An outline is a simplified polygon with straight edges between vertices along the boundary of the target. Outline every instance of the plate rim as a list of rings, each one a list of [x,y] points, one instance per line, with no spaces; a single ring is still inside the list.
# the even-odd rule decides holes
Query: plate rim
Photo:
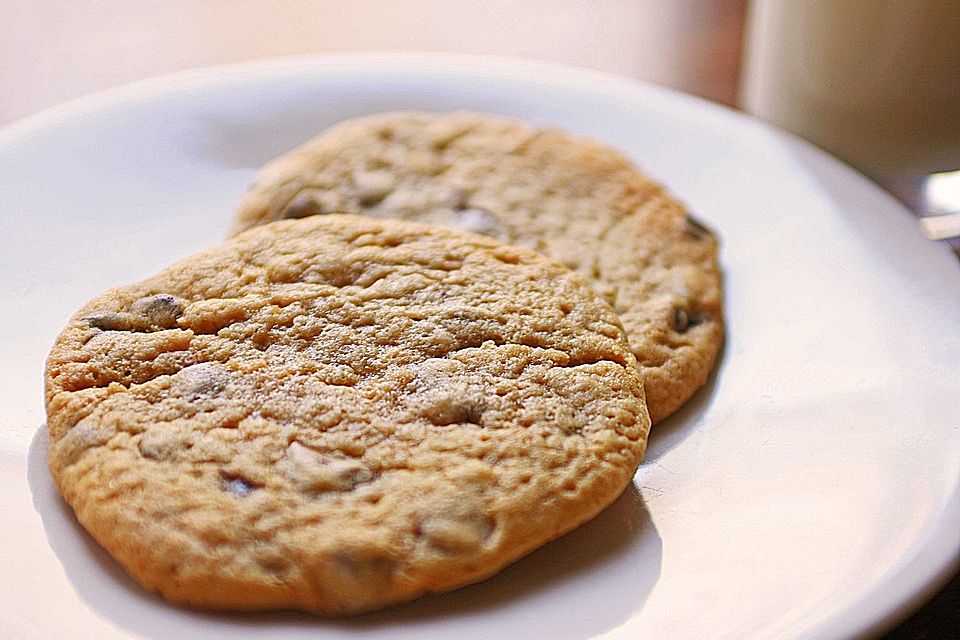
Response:
[[[858,184],[859,188],[870,190],[907,215],[911,215],[904,205],[849,165],[803,139],[751,115],[710,100],[632,78],[583,67],[512,56],[425,52],[367,52],[359,53],[309,54],[261,58],[227,64],[196,67],[132,81],[91,92],[17,118],[0,127],[0,151],[16,147],[17,143],[87,115],[118,108],[130,107],[194,88],[214,88],[241,77],[253,81],[310,71],[314,73],[339,69],[362,69],[369,73],[398,73],[416,77],[436,77],[445,73],[469,71],[485,76],[509,77],[522,82],[537,81],[572,90],[591,86],[609,91],[629,92],[643,99],[645,107],[658,102],[719,122],[725,121],[736,127],[751,129],[804,148],[816,162]],[[960,486],[959,482],[927,529],[916,552],[887,573],[884,578],[869,586],[862,596],[819,623],[803,629],[813,637],[869,638],[883,633],[910,616],[945,585],[960,569],[960,543],[951,525],[960,519]],[[930,252],[949,251],[943,244],[930,242]]]

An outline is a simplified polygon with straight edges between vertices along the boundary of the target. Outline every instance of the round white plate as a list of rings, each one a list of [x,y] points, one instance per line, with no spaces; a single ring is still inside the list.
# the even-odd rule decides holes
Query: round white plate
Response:
[[[728,638],[853,637],[875,633],[906,614],[951,574],[960,548],[960,271],[950,252],[921,238],[909,213],[873,185],[821,152],[736,113],[683,95],[607,76],[537,63],[438,56],[356,56],[285,60],[191,72],[108,91],[29,118],[0,132],[0,520],[0,634],[13,638],[540,638]],[[728,330],[726,346],[713,380],[681,412],[656,428],[633,487],[599,518],[484,583],[361,618],[332,622],[301,615],[213,615],[174,608],[138,588],[86,535],[57,496],[46,468],[41,366],[50,344],[75,308],[106,288],[147,276],[160,267],[223,238],[235,206],[259,165],[342,118],[391,109],[466,109],[501,113],[586,134],[621,148],[664,183],[722,236]]]

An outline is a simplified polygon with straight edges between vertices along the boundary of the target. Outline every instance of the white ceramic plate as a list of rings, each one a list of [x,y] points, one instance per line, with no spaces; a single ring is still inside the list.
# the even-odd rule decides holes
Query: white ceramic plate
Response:
[[[744,116],[685,96],[607,76],[535,63],[436,56],[353,57],[277,61],[183,74],[99,94],[22,121],[0,133],[0,523],[0,636],[15,638],[588,638],[724,638],[853,637],[875,633],[907,613],[950,575],[960,547],[960,384],[960,272],[951,253],[922,239],[908,213],[867,181],[831,158]],[[181,611],[138,589],[78,526],[48,478],[41,380],[45,351],[77,306],[108,287],[136,280],[223,237],[233,208],[260,164],[341,119],[371,112],[404,109],[479,109],[561,126],[619,146],[662,181],[722,236],[729,335],[715,378],[679,414],[657,427],[633,487],[599,518],[482,584],[361,618],[334,623],[299,615],[230,616]]]

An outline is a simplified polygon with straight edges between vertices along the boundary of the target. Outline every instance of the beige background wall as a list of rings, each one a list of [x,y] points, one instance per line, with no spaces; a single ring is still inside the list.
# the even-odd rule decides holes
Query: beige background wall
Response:
[[[0,124],[73,97],[128,81],[187,68],[270,56],[336,51],[441,51],[514,55],[578,65],[643,79],[728,102],[734,101],[744,0],[275,0],[0,0]]]

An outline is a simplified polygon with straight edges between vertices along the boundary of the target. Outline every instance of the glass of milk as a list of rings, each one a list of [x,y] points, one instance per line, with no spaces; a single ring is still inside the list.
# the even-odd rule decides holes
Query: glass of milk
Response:
[[[938,206],[960,212],[960,173],[949,174],[960,169],[960,0],[753,0],[749,8],[741,89],[741,107],[820,146],[886,185],[915,184],[929,174],[940,174]],[[952,178],[954,201],[943,204],[945,191],[949,195]],[[914,202],[919,210],[930,208],[922,202]]]

